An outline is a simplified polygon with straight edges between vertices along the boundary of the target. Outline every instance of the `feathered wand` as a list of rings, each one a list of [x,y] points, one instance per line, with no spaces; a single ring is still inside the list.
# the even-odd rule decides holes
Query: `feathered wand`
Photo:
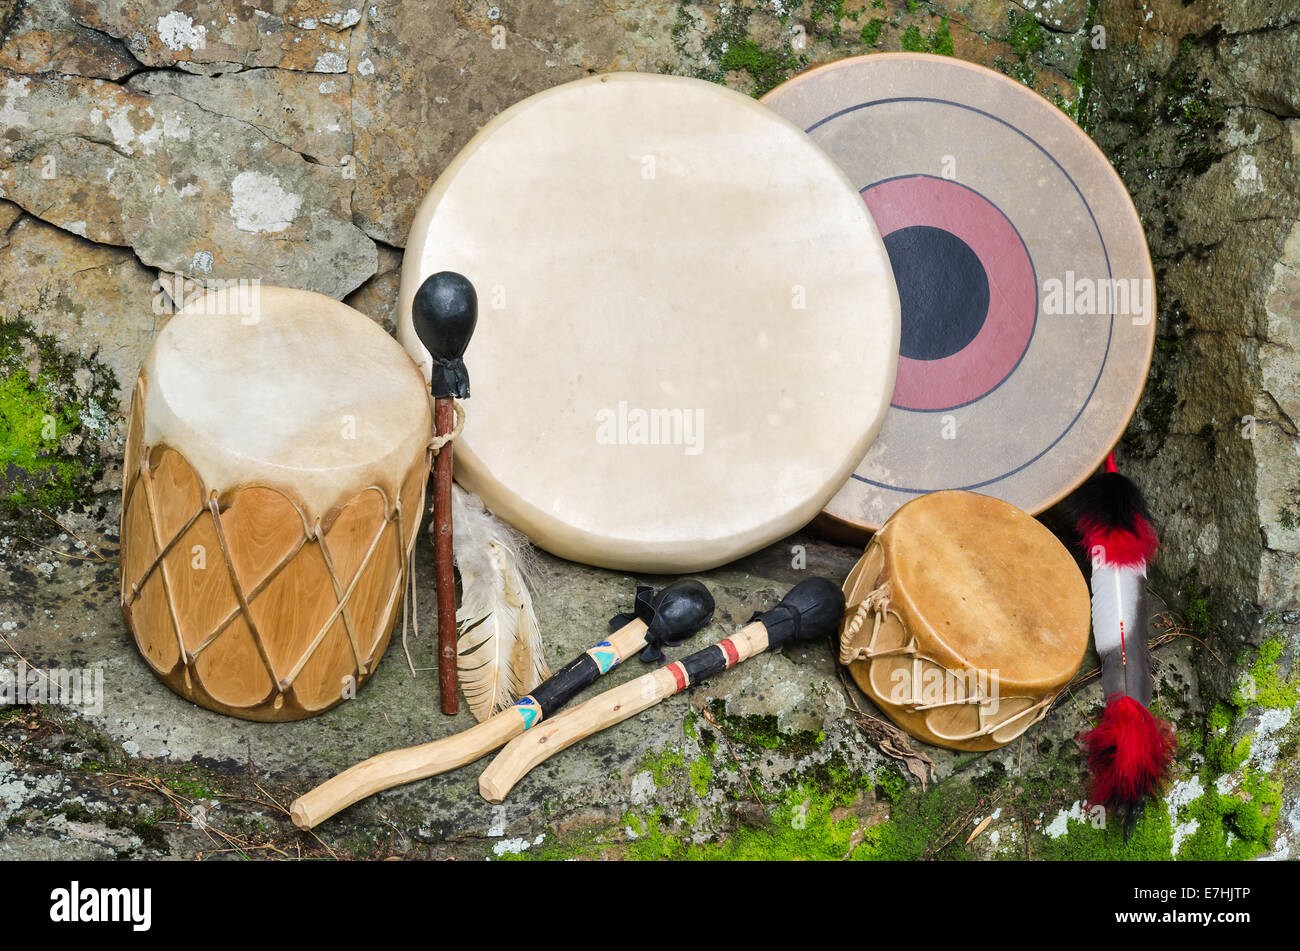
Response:
[[[1136,485],[1117,471],[1113,453],[1107,459],[1103,472],[1095,475],[1076,492],[1072,507],[1075,523],[1091,561],[1092,618],[1095,647],[1102,661],[1102,681],[1106,707],[1099,723],[1083,737],[1092,776],[1090,800],[1122,811],[1126,838],[1147,801],[1154,798],[1167,777],[1176,743],[1172,725],[1149,712],[1153,683],[1148,643],[1150,611],[1146,583],[1147,568],[1159,545],[1145,501]]]
[[[481,722],[525,696],[551,675],[544,656],[542,637],[526,581],[531,551],[526,537],[487,511],[478,497],[452,483],[452,515],[456,543],[455,560],[461,576],[462,599],[455,616],[459,630],[456,652],[460,686],[476,719]]]

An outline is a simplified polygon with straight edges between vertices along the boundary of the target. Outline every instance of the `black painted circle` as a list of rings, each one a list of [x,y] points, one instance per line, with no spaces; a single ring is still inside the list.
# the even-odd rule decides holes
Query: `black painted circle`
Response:
[[[989,302],[989,281],[978,255],[962,240],[944,229],[926,225],[899,228],[883,238],[895,277],[901,308],[900,355],[917,360],[938,360],[960,352],[977,337],[987,317]]]

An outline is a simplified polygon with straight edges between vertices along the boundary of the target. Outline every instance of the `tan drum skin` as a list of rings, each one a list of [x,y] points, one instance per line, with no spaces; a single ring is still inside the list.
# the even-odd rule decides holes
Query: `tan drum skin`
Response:
[[[975,338],[943,358],[908,354],[909,338],[921,324],[906,303],[949,272],[940,270],[900,282],[903,326],[895,390],[889,411],[872,446],[822,517],[860,542],[902,505],[929,492],[958,489],[993,495],[1036,515],[1063,499],[1097,469],[1126,428],[1145,386],[1156,335],[1154,276],[1144,229],[1124,184],[1097,145],[1056,105],[1006,75],[953,57],[919,53],[877,53],[832,62],[797,75],[764,95],[762,102],[806,131],[843,169],[870,208],[892,256],[908,226],[926,225],[960,237],[979,257],[990,285],[990,309]],[[903,267],[923,261],[922,255],[903,255]]]
[[[841,658],[860,687],[898,725],[918,740],[953,749],[986,752],[1008,743],[1045,716],[1054,698],[1076,673],[1084,657],[1090,630],[1090,599],[1087,585],[1073,558],[1051,532],[1026,513],[1001,500],[969,492],[945,491],[924,496],[902,506],[875,536],[843,585],[848,609],[841,630]]]
[[[607,568],[658,573],[702,571],[745,555],[798,530],[818,513],[862,459],[888,406],[898,348],[898,300],[889,261],[868,211],[839,167],[793,124],[746,96],[698,79],[618,72],[566,83],[523,100],[492,119],[446,168],[417,212],[403,261],[398,338],[428,370],[428,356],[413,329],[410,302],[424,278],[443,269],[465,274],[475,286],[480,300],[478,324],[464,356],[473,384],[465,429],[455,448],[456,479],[553,555]]]
[[[409,559],[422,511],[432,422],[429,397],[420,371],[398,344],[368,318],[323,295],[272,286],[209,294],[186,307],[163,328],[145,362],[134,390],[124,467],[121,533],[122,611],[148,666],[175,692],[208,709],[250,720],[285,721],[316,715],[352,695],[369,678],[385,649],[404,594]]]

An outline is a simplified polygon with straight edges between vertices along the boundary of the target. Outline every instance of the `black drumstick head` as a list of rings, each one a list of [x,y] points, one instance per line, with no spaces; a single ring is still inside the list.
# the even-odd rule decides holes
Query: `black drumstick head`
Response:
[[[714,598],[706,586],[695,579],[684,579],[675,582],[660,590],[652,601],[655,615],[661,622],[665,644],[675,644],[699,631],[709,623],[715,608]]]
[[[706,626],[712,617],[715,605],[713,597],[705,585],[693,579],[683,579],[669,585],[655,593],[649,586],[638,586],[634,614],[620,614],[611,620],[611,627],[617,628],[635,618],[640,618],[647,626],[645,646],[639,657],[645,663],[656,664],[664,661],[663,646],[674,646]]]
[[[475,328],[477,316],[477,297],[474,287],[466,277],[456,272],[442,271],[429,276],[417,290],[412,303],[412,322],[414,330],[433,361],[430,387],[434,397],[469,397],[468,374],[462,358]]]
[[[845,610],[845,600],[840,586],[825,578],[818,577],[804,580],[795,585],[776,606],[766,612],[755,614],[751,620],[761,621],[768,630],[769,645],[773,647],[790,640],[808,641],[826,637],[838,627]]]

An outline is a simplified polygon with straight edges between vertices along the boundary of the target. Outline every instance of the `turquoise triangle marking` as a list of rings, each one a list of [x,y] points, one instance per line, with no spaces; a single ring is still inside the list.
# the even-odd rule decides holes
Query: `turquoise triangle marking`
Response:
[[[525,706],[523,703],[515,705],[524,722],[524,729],[528,730],[534,725],[538,718],[539,710],[531,704]]]
[[[592,654],[602,674],[606,673],[613,667],[616,662],[617,658],[616,654],[611,650],[594,650]]]

